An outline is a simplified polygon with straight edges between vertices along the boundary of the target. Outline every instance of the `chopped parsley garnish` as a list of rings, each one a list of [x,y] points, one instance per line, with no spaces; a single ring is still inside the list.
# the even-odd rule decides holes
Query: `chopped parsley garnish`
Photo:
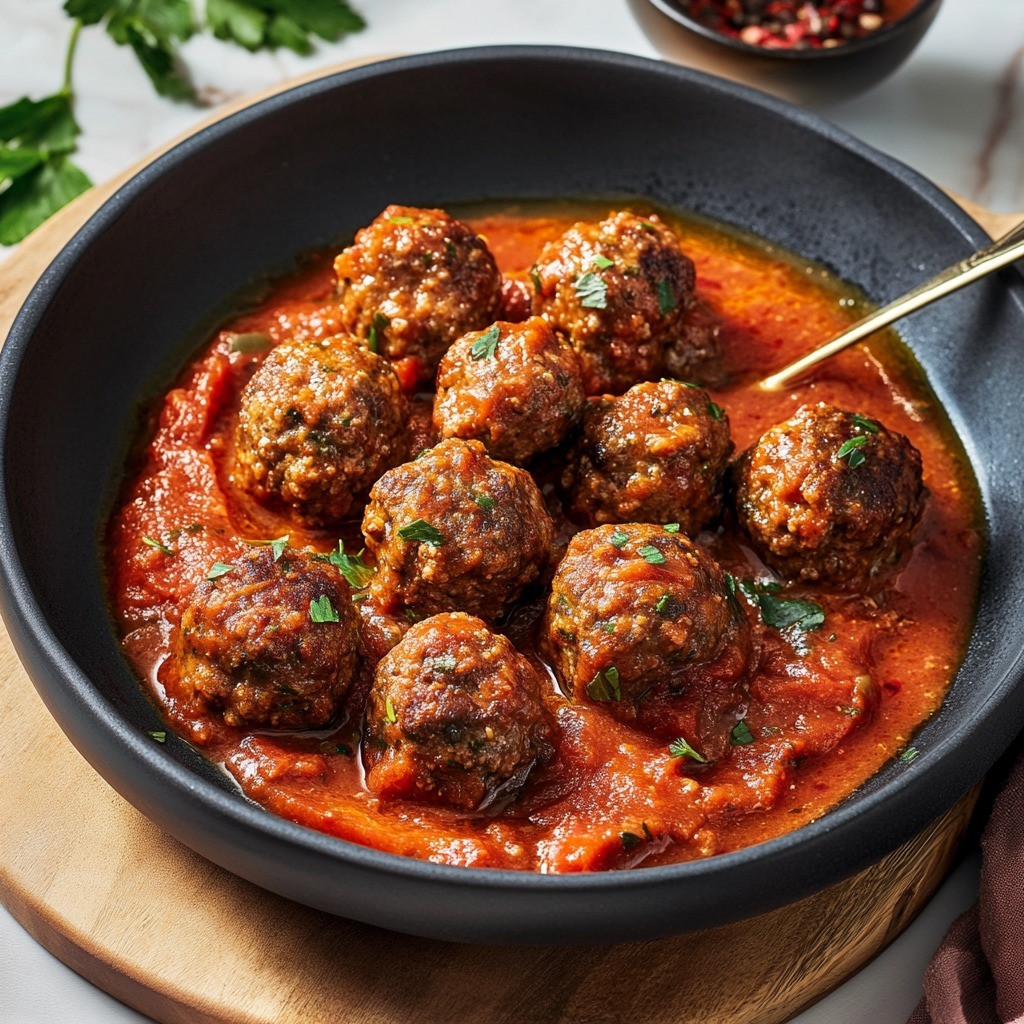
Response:
[[[374,353],[379,353],[380,334],[390,325],[390,319],[379,312],[374,312],[367,336],[367,344],[370,351]]]
[[[680,523],[668,523],[663,525],[663,529],[668,533],[672,534],[676,534],[680,532]]]
[[[750,580],[735,581],[732,577],[727,577],[727,585],[738,586],[753,606],[758,608],[762,621],[769,627],[780,631],[792,628],[802,632],[809,632],[819,628],[825,623],[825,613],[823,608],[815,602],[803,599],[789,599],[776,596],[781,588],[779,584],[771,581],[757,582]]]
[[[385,705],[385,713],[387,721],[392,724],[397,722],[397,715],[391,698],[387,697]]]
[[[339,615],[326,594],[311,600],[309,608],[309,617],[315,623],[330,623],[339,622]]]
[[[457,666],[457,660],[455,656],[451,654],[436,656],[431,659],[431,665],[434,671],[439,672],[452,672],[456,670]]]
[[[614,634],[616,627],[616,619],[613,618],[607,621],[602,627],[602,631],[607,634]]]
[[[589,697],[595,701],[604,702],[617,701],[621,700],[621,690],[618,671],[616,667],[611,666],[598,672],[587,686],[586,691]]]
[[[620,837],[623,847],[626,852],[630,852],[644,841],[643,837],[632,832],[626,831],[620,832]]]
[[[268,546],[271,548],[274,562],[279,561],[288,547],[290,540],[290,534],[271,540],[264,540],[252,541],[253,544],[260,546]]]
[[[233,565],[217,561],[211,567],[206,576],[207,581],[213,581],[225,575],[234,569]]]
[[[707,759],[694,748],[685,738],[679,737],[671,742],[668,749],[671,757],[676,759],[687,758],[691,759],[700,763],[707,763]]]
[[[665,563],[666,559],[664,554],[658,548],[653,545],[646,545],[638,549],[637,553],[649,563],[653,565]]]
[[[398,530],[398,536],[404,540],[427,543],[436,548],[442,546],[444,542],[444,535],[433,526],[421,519],[417,519]]]
[[[839,459],[847,458],[850,467],[854,468],[866,461],[866,457],[862,450],[868,441],[866,435],[857,435],[845,441],[839,449],[836,456]]]
[[[539,294],[542,290],[542,284],[540,276],[535,265],[529,269],[529,276],[535,290]]]
[[[403,613],[406,619],[411,623],[415,624],[423,620],[425,616],[419,611],[411,606],[407,606],[403,609]]]
[[[657,284],[657,295],[659,311],[662,316],[665,316],[675,308],[676,304],[676,299],[670,282],[666,279],[660,279]]]
[[[162,730],[157,730],[155,731],[149,731],[148,734],[152,739],[161,744],[165,743],[167,738],[167,732]]]
[[[369,595],[364,592],[356,592],[351,595],[352,602],[356,603],[360,603],[366,601]]]
[[[737,746],[748,745],[754,742],[755,738],[745,720],[740,719],[733,728],[730,733],[730,740],[731,744]]]
[[[673,594],[669,593],[665,593],[657,602],[655,608],[655,612],[659,615],[666,618],[673,619],[677,618],[682,610],[682,607]]]
[[[605,269],[614,266],[614,261],[601,254],[599,254],[592,259],[591,263],[599,269]]]
[[[142,536],[142,543],[161,552],[163,554],[170,557],[174,556],[175,552],[161,542],[147,536]]]
[[[483,494],[473,494],[473,501],[484,511],[492,511],[496,505],[494,499],[487,495]]]
[[[908,763],[914,760],[919,755],[919,751],[915,746],[908,747],[900,756],[899,759],[902,762]]]
[[[330,563],[336,567],[351,587],[356,590],[364,589],[374,577],[376,570],[372,567],[366,565],[362,558],[364,548],[352,556],[344,552],[343,542],[339,540],[338,547],[335,551],[332,551],[328,559]]]
[[[626,544],[629,538],[627,534],[620,530],[616,530],[610,536],[609,541],[614,548],[621,549]]]
[[[471,356],[475,361],[493,357],[500,338],[500,329],[498,324],[493,324],[471,345]]]
[[[231,333],[227,334],[229,353],[253,353],[269,349],[273,343],[270,335],[264,332],[244,332],[240,333]]]
[[[580,300],[580,305],[584,308],[607,309],[607,284],[597,273],[588,272],[578,276],[574,285],[577,294]]]
[[[387,218],[388,223],[401,225],[404,224],[410,224],[414,223],[414,218],[411,216],[396,216]]]
[[[870,434],[878,434],[879,430],[879,425],[875,422],[859,414],[853,414],[853,420],[854,424],[857,428]]]
[[[720,421],[725,418],[726,414],[723,408],[713,401],[709,400],[707,404],[707,411],[713,420]]]

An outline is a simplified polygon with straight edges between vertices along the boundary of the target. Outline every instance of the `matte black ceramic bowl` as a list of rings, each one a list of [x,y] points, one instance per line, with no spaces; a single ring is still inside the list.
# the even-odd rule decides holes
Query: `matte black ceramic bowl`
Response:
[[[910,12],[873,33],[833,48],[810,49],[769,49],[728,37],[703,24],[688,13],[690,6],[687,0],[646,0],[676,24],[674,39],[664,39],[665,20],[651,39],[666,55],[687,65],[761,88],[781,97],[815,107],[827,105],[858,95],[878,84],[894,72],[913,52],[938,13],[942,0],[920,0]],[[634,9],[644,0],[633,0]],[[641,18],[641,24],[648,30],[646,19]]]
[[[991,551],[975,636],[944,707],[915,740],[921,756],[888,768],[825,818],[781,839],[701,862],[627,872],[556,876],[436,866],[351,845],[276,818],[243,799],[225,777],[180,742],[157,745],[145,734],[161,722],[120,655],[107,609],[98,543],[142,397],[153,396],[187,357],[197,327],[223,308],[224,298],[301,252],[351,234],[390,202],[430,205],[492,197],[638,196],[738,224],[835,270],[881,303],[966,254],[985,240],[983,231],[928,182],[814,117],[733,85],[667,65],[615,54],[563,49],[495,48],[418,56],[349,71],[268,100],[199,134],[144,170],[99,211],[45,272],[18,318],[0,359],[0,456],[3,468],[0,544],[5,619],[31,677],[58,723],[98,772],[154,822],[197,852],[268,889],[341,915],[427,936],[497,942],[624,941],[704,928],[782,905],[863,868],[914,835],[979,779],[1019,729],[1024,691],[1018,684],[1024,637],[1024,552],[1020,338],[1024,336],[1024,287],[1019,279],[983,282],[917,315],[904,330],[970,452],[988,515]]]

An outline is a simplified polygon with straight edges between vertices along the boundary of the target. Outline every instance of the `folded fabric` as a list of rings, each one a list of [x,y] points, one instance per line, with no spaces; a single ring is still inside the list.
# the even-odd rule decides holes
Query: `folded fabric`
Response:
[[[982,839],[982,865],[979,901],[953,923],[925,973],[923,997],[908,1024],[1024,1024],[1024,754],[1016,762],[994,805]]]

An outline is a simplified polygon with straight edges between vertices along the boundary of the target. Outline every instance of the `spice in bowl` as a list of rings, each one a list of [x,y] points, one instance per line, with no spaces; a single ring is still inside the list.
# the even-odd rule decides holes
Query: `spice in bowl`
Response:
[[[775,0],[690,0],[685,9],[690,17],[711,30],[749,45],[770,49],[829,49],[870,35],[909,12],[917,0]]]

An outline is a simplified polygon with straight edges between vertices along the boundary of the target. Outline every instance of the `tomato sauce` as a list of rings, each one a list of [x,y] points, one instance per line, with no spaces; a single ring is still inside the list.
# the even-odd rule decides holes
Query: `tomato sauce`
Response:
[[[820,367],[812,378],[780,393],[762,392],[755,381],[817,345],[868,310],[864,300],[825,271],[730,229],[662,214],[673,223],[697,269],[699,316],[718,327],[719,369],[707,389],[728,414],[737,453],[806,402],[825,401],[879,420],[920,449],[929,496],[912,551],[897,573],[866,593],[787,583],[786,596],[812,599],[826,611],[822,628],[800,634],[770,629],[748,608],[762,656],[745,700],[750,737],[703,763],[671,754],[665,742],[614,719],[603,705],[586,700],[570,704],[534,648],[543,594],[529,595],[500,626],[518,648],[541,664],[551,685],[544,698],[561,729],[554,762],[534,772],[518,799],[474,814],[404,801],[381,802],[365,786],[359,748],[361,707],[375,664],[407,627],[360,602],[365,662],[340,725],[314,733],[246,732],[188,711],[171,663],[172,637],[191,591],[217,561],[229,564],[253,544],[287,536],[291,546],[331,551],[340,535],[306,528],[286,514],[260,505],[232,485],[233,436],[240,392],[268,351],[263,334],[275,344],[299,330],[322,338],[336,333],[330,258],[316,259],[218,332],[162,398],[109,528],[108,565],[111,600],[125,652],[177,735],[225,767],[245,795],[277,815],[353,842],[441,863],[559,872],[647,866],[703,857],[764,841],[821,816],[889,761],[906,751],[915,731],[939,707],[971,631],[981,559],[980,505],[965,455],[929,388],[893,335],[879,336]],[[483,235],[506,277],[523,280],[539,249],[580,218],[601,218],[607,208],[569,204],[471,211],[463,217]],[[698,540],[736,579],[763,579],[770,575],[740,536],[723,530],[702,533]],[[413,452],[430,443],[430,395],[412,401]],[[714,698],[684,693],[673,715],[715,716]],[[358,515],[339,529],[348,551],[360,548]],[[577,528],[563,516],[556,520],[562,545]]]

